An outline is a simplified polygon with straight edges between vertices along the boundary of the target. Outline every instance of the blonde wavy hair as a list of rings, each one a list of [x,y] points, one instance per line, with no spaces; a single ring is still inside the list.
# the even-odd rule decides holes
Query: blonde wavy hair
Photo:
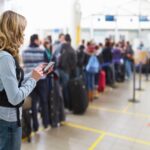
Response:
[[[24,16],[21,15],[15,12],[11,11],[6,11],[1,15],[0,20],[0,51],[3,50],[8,52],[19,61],[19,49],[22,44],[23,44],[24,38],[24,31],[26,27],[27,22]]]

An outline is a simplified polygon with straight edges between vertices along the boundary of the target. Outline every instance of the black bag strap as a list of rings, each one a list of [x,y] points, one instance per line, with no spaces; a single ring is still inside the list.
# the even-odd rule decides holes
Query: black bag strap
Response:
[[[22,82],[24,79],[24,71],[23,70],[20,66],[17,60],[14,58],[16,67],[16,75],[17,79],[19,82],[18,87],[21,87]],[[21,124],[20,116],[20,112],[19,108],[23,105],[24,101],[24,99],[21,103],[16,106],[17,121],[17,123],[20,128]]]
[[[21,87],[21,84],[24,79],[24,72],[22,68],[20,66],[17,60],[14,58],[16,67],[16,75],[17,79],[19,82],[18,87]]]

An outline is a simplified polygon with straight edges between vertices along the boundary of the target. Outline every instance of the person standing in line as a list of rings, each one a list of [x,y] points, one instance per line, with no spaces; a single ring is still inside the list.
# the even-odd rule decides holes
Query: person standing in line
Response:
[[[44,128],[48,128],[49,124],[49,120],[48,95],[48,91],[49,93],[47,86],[48,88],[48,81],[44,76],[42,79],[38,81],[36,86],[34,90],[32,92],[30,96],[31,96],[32,100],[32,110],[33,128],[34,132],[37,132],[39,128],[38,113],[39,110],[41,112],[42,120],[42,121]],[[46,63],[44,57],[44,49],[41,49],[40,46],[41,42],[40,42],[38,34],[32,34],[30,38],[30,42],[29,47],[28,47],[23,51],[22,56],[24,67],[24,69],[25,73],[29,73],[33,68],[39,64],[44,63]]]
[[[71,36],[68,34],[66,34],[65,37],[65,41],[62,45],[60,53],[60,60],[59,64],[61,65],[58,66],[60,79],[60,84],[62,85],[63,89],[64,103],[66,108],[70,110],[71,110],[71,102],[69,98],[68,88],[68,84],[69,80],[75,78],[76,76],[77,57],[76,53],[74,49],[71,44]]]
[[[92,56],[96,56],[95,44],[93,43],[91,42],[93,41],[89,41],[88,43],[87,41],[87,47],[85,53],[84,65],[85,69],[85,74],[86,84],[88,92],[88,98],[91,103],[94,99],[94,89],[95,87],[94,88],[95,84],[95,75],[96,73],[91,72],[87,71],[86,67],[87,67],[88,64],[90,59]]]
[[[60,35],[59,33],[58,39],[59,40],[55,42],[53,46],[52,57],[51,56],[52,60],[53,61],[55,62],[56,69],[58,70],[59,73],[60,58],[62,46],[65,42],[65,36],[62,32]]]
[[[134,58],[134,52],[131,45],[129,41],[127,41],[124,48],[124,58],[125,66],[126,76],[126,80],[130,80],[132,75],[132,67],[134,60],[133,56]]]
[[[20,123],[21,117],[23,100],[30,94],[35,87],[37,82],[40,78],[44,76],[43,71],[42,72],[44,65],[38,65],[38,67],[32,69],[31,73],[30,73],[25,76],[23,81],[23,74],[22,70],[19,65],[19,47],[23,44],[24,40],[24,31],[26,27],[27,22],[24,16],[12,11],[6,11],[1,15],[0,22],[0,150],[20,150],[21,148],[21,140],[22,134],[21,121]]]
[[[80,45],[77,51],[77,77],[81,77],[79,76],[83,77],[84,75],[84,70],[83,72],[84,65],[85,53],[85,49],[83,45]]]
[[[115,83],[115,78],[114,67],[112,62],[113,58],[112,51],[112,44],[110,40],[111,39],[106,39],[105,41],[105,45],[102,51],[102,56],[104,64],[107,64],[102,68],[105,70],[106,74],[106,81],[107,85],[113,88],[116,88]]]
[[[57,56],[57,52],[58,54],[61,50],[62,44],[65,43],[65,35],[62,33],[60,33],[58,37],[58,40],[54,42],[56,43],[53,44],[53,56],[54,58],[56,54]]]
[[[46,40],[45,42],[44,40],[44,44],[43,44],[45,49],[44,56],[45,62],[50,62],[52,56],[52,52],[51,43],[50,42]]]

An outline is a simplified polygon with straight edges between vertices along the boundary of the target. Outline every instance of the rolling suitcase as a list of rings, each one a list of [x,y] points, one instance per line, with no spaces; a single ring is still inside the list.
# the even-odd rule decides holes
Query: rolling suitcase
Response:
[[[84,81],[80,78],[75,78],[77,79],[73,79],[69,81],[68,86],[69,95],[69,99],[71,102],[71,107],[74,114],[83,114],[86,110],[87,109],[89,100],[88,99],[86,87]]]
[[[120,66],[117,76],[117,81],[120,82],[124,82],[125,80],[125,68],[124,64],[120,64]]]
[[[49,110],[50,124],[52,128],[54,128],[58,127],[58,123],[59,124],[64,121],[65,121],[64,103],[62,92],[58,79],[56,79],[56,74],[52,74],[54,75],[51,75],[51,90],[50,92],[48,106],[49,104]]]
[[[105,71],[100,71],[98,85],[98,91],[100,92],[104,92],[106,85],[106,75]]]

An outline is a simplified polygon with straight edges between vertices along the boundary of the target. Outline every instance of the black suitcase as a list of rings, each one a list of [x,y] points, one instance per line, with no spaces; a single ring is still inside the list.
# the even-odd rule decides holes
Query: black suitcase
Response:
[[[125,80],[125,68],[124,64],[116,64],[115,67],[115,74],[116,76],[115,77],[117,82],[124,82]]]
[[[86,110],[88,106],[88,102],[89,102],[87,94],[86,86],[83,80],[84,79],[77,78],[75,79],[73,79],[69,81],[68,86],[69,95],[69,99],[71,102],[71,107],[74,114],[83,114]]]
[[[62,92],[58,79],[55,79],[54,75],[51,75],[51,88],[52,88],[50,92],[48,106],[49,104],[49,111],[50,123],[51,127],[56,128],[54,127],[58,127],[58,124],[64,121],[65,121],[64,103]]]
[[[120,67],[119,78],[120,82],[124,82],[125,80],[125,68],[124,64],[121,64]]]

